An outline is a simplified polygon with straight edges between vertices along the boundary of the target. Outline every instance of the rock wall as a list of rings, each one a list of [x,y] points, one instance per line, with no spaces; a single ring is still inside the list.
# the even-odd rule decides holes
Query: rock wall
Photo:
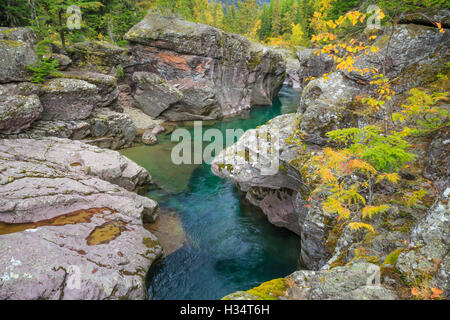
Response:
[[[285,62],[282,56],[273,50],[258,44],[252,43],[245,38],[234,34],[229,34],[213,27],[185,21],[174,17],[165,17],[150,13],[143,20],[132,28],[124,37],[130,42],[129,52],[122,65],[134,85],[134,96],[138,107],[142,108],[149,115],[162,117],[172,121],[201,119],[205,120],[231,116],[249,108],[254,105],[269,105],[281,87],[285,76]],[[151,86],[142,86],[142,77],[133,74],[137,72],[144,72],[155,74],[160,80],[152,75]],[[164,106],[158,105],[152,111],[150,102],[145,105],[144,96],[165,102]],[[179,93],[176,98],[165,101],[165,91]],[[160,91],[158,84],[166,89]]]

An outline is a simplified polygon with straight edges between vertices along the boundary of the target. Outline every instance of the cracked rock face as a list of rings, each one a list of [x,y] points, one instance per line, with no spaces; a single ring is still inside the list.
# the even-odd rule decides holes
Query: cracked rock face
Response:
[[[2,254],[0,258],[0,299],[117,299],[122,298],[141,299],[146,297],[145,275],[153,261],[161,255],[161,248],[155,236],[143,228],[142,220],[155,221],[159,208],[154,201],[129,191],[149,181],[149,174],[142,168],[115,152],[64,139],[46,138],[34,140],[20,139],[0,141],[0,247]]]

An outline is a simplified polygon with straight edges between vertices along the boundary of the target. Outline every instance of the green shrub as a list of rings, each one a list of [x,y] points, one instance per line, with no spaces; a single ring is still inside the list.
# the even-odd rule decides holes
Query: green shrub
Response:
[[[54,60],[50,58],[42,58],[38,63],[33,66],[29,66],[28,69],[29,70],[33,73],[33,75],[30,79],[32,83],[42,83],[47,79],[51,77],[55,77],[61,75],[58,71],[58,67],[59,65],[58,61]]]

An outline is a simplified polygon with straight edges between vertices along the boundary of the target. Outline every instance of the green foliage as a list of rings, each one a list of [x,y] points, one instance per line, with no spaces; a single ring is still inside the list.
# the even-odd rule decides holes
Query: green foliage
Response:
[[[28,69],[34,74],[31,78],[31,82],[34,83],[42,83],[47,79],[50,77],[54,77],[59,75],[58,71],[59,62],[50,58],[43,58],[34,66],[29,66]]]
[[[445,127],[450,125],[450,114],[448,106],[441,107],[437,106],[440,101],[448,99],[449,92],[437,92],[429,93],[425,90],[417,88],[413,88],[409,92],[410,95],[407,100],[407,103],[402,105],[402,112],[395,113],[391,116],[393,120],[403,122],[407,120],[414,120],[415,124],[415,128],[404,127],[402,134],[407,135],[411,134],[424,133]]]
[[[327,135],[331,140],[348,146],[349,150],[374,166],[377,170],[381,170],[385,172],[391,172],[397,170],[406,163],[412,161],[416,157],[412,154],[405,151],[411,145],[397,134],[387,135],[382,134],[381,128],[372,125],[368,125],[362,129],[356,128],[341,129],[328,132]]]
[[[390,0],[382,0],[380,1],[373,1],[383,9],[389,16],[393,16],[402,13],[409,13],[423,10],[424,9],[437,8],[446,9],[450,9],[450,2],[447,0],[404,0],[400,1],[398,0],[394,1]]]

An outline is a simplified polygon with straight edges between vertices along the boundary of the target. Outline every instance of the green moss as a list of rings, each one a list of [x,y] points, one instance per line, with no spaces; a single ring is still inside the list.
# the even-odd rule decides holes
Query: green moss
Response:
[[[251,294],[259,297],[263,300],[278,300],[284,293],[288,288],[288,280],[284,278],[279,278],[263,283],[259,286],[249,290],[247,292]]]

